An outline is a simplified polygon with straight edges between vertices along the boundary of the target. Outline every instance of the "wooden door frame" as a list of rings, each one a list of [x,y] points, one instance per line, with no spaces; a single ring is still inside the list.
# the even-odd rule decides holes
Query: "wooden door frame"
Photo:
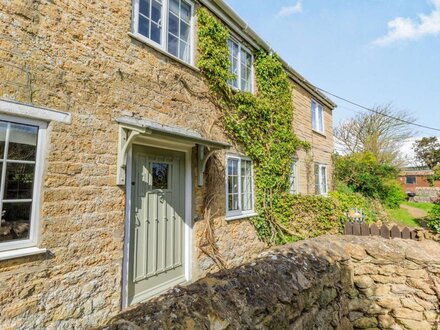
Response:
[[[192,162],[191,160],[193,144],[172,140],[166,140],[162,138],[154,138],[150,136],[142,136],[141,138],[134,141],[133,144],[149,147],[164,149],[182,152],[185,154],[185,178],[184,182],[185,188],[185,194],[184,199],[185,211],[184,224],[185,222],[184,237],[185,241],[184,248],[184,270],[185,282],[190,282],[192,278],[192,192],[193,188],[192,175]],[[124,234],[123,265],[122,263],[122,283],[121,310],[129,307],[128,302],[129,298],[128,294],[129,254],[131,214],[131,183],[132,177],[133,149],[131,144],[127,153],[126,172],[126,190],[125,211]]]

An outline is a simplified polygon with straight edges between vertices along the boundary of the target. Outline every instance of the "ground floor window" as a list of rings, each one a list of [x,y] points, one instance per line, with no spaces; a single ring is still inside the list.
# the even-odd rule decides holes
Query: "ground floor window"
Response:
[[[406,176],[406,184],[415,184],[416,182],[416,176]]]
[[[40,181],[39,177],[42,153],[39,141],[45,133],[46,123],[0,115],[0,204],[1,212],[0,235],[0,251],[32,246],[36,244],[37,222],[37,214],[38,204],[34,201],[40,193]]]
[[[232,155],[228,155],[226,159],[227,166],[226,167],[226,197],[227,217],[232,217],[254,213],[253,173],[252,168],[252,162],[249,158]]]
[[[297,194],[299,191],[299,180],[298,169],[299,171],[298,164],[298,160],[297,158],[293,158],[292,160],[290,172],[290,188],[289,190],[291,194]]]
[[[314,167],[315,179],[315,193],[318,194],[323,195],[327,195],[328,191],[328,184],[327,180],[328,180],[327,170],[327,166],[317,163],[316,162]]]

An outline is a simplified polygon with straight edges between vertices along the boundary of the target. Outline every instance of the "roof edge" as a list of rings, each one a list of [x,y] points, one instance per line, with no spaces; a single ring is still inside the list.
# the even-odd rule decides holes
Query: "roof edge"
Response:
[[[272,53],[278,53],[264,40],[234,11],[235,10],[222,0],[198,0],[221,19],[231,29],[250,44],[257,49],[262,48]],[[280,60],[287,71],[289,76],[292,80],[303,88],[319,101],[332,110],[336,108],[337,104],[317,89],[300,74],[287,63],[284,59],[279,56]]]

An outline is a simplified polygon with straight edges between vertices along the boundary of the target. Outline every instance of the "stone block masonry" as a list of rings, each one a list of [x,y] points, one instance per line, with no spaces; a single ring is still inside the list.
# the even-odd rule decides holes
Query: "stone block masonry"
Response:
[[[68,0],[9,0],[0,2],[0,98],[68,112],[71,116],[71,124],[49,122],[45,149],[41,195],[38,247],[47,250],[47,254],[0,261],[0,329],[80,329],[101,324],[121,311],[122,306],[125,218],[125,189],[116,185],[118,135],[117,117],[125,116],[141,118],[198,132],[205,138],[231,143],[223,128],[221,115],[199,70],[182,64],[129,35],[132,22],[132,0],[114,0],[110,1]],[[212,228],[219,254],[230,267],[246,262],[266,248],[248,219],[225,222],[225,186],[222,182],[218,187],[212,209]],[[332,111],[325,109],[326,137],[311,133],[310,94],[294,85],[293,101],[297,110],[294,128],[298,135],[312,143],[311,161],[330,164],[332,149]],[[193,179],[193,212],[192,281],[219,269],[218,265],[198,248],[205,239],[207,223],[204,219],[203,201],[206,187],[199,188]],[[300,157],[300,192],[314,193],[314,179],[307,170],[313,167],[303,152]],[[224,164],[225,154],[219,151],[216,155]],[[196,164],[195,147],[192,163]]]
[[[422,242],[351,236],[340,237],[326,236],[267,251],[254,261],[236,268],[210,275],[187,287],[179,287],[153,301],[137,306],[111,320],[104,330],[155,329],[312,329],[415,329],[440,329],[440,244],[427,240]]]

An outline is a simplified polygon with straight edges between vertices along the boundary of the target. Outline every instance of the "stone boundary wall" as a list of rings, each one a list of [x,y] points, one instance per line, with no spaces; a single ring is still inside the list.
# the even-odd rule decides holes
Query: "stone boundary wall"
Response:
[[[416,190],[416,195],[419,196],[427,196],[435,198],[440,195],[440,187],[417,187]]]
[[[440,244],[427,240],[420,242],[400,239],[388,240],[378,237],[328,236],[289,245],[264,252],[255,261],[233,269],[213,274],[186,287],[178,287],[166,294],[147,303],[136,306],[113,319],[103,329],[184,329],[188,328],[203,329],[269,328],[278,329],[438,329],[440,325]]]

